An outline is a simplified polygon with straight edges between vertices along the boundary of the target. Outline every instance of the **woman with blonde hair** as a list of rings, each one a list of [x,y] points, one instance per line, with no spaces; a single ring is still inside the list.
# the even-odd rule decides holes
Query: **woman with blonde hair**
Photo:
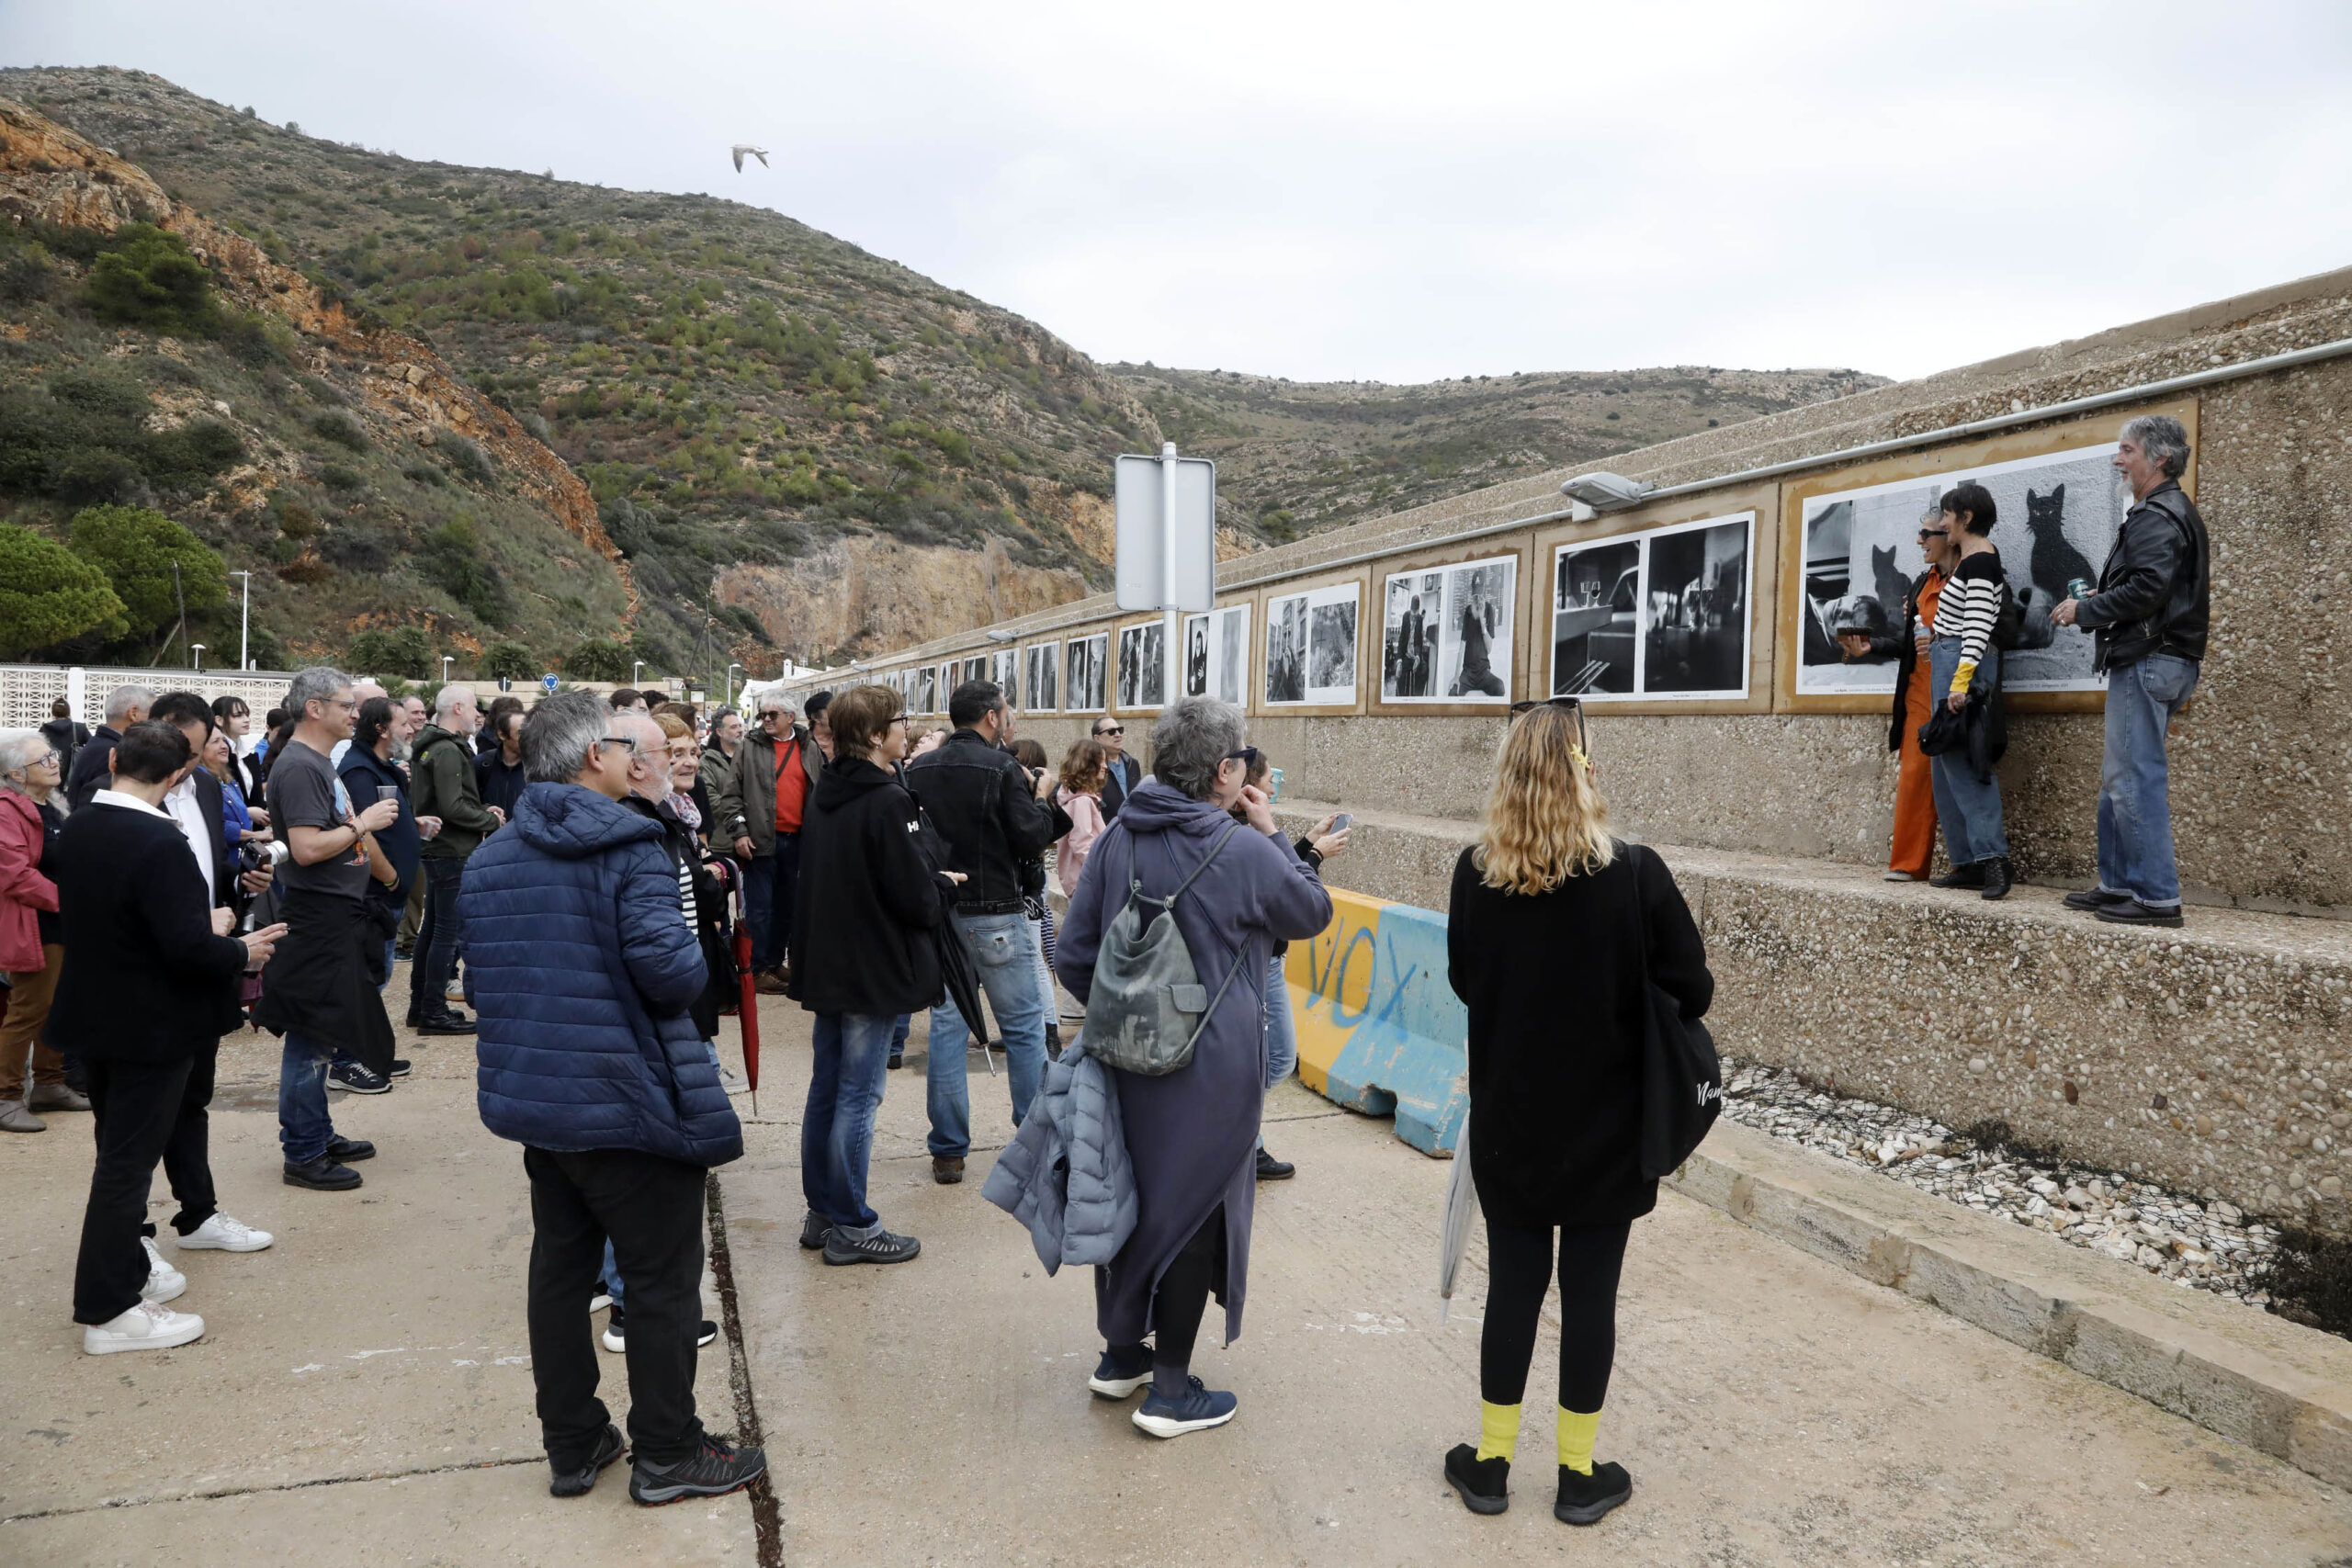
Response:
[[[1459,857],[1453,883],[1448,932],[1450,981],[1468,1010],[1469,1156],[1488,1237],[1489,1297],[1481,1337],[1481,1439],[1447,1454],[1444,1472],[1473,1513],[1502,1513],[1539,1315],[1554,1266],[1554,1230],[1557,1227],[1561,1325],[1555,1517],[1573,1525],[1591,1524],[1632,1495],[1625,1468],[1591,1460],[1613,1357],[1617,1287],[1631,1222],[1656,1207],[1656,1182],[1642,1176],[1638,1151],[1644,1018],[1652,984],[1673,998],[1687,1021],[1705,1014],[1713,988],[1698,931],[1668,870],[1654,852],[1611,838],[1587,748],[1580,707],[1571,698],[1521,705],[1502,745],[1479,839]]]

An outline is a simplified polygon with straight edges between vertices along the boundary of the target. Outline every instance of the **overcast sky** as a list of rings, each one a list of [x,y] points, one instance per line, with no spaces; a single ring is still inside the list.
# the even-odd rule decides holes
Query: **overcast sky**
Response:
[[[1899,377],[1922,374],[2352,263],[2352,4],[1227,4],[718,3],[715,0],[401,0],[394,5],[0,0],[0,62],[136,66],[316,135],[458,163],[521,168],[611,186],[715,194],[768,206],[1039,321],[1094,356],[1329,379],[1422,380],[1462,374],[1661,365],[1848,366]],[[740,140],[767,146],[773,167],[733,173],[726,148]]]

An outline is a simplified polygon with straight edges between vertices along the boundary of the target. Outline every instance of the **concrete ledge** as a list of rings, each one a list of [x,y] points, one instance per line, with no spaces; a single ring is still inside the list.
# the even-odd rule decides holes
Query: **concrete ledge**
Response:
[[[2132,1267],[1827,1159],[1736,1123],[1721,1121],[1668,1186],[1748,1225],[2288,1463],[2335,1486],[2352,1487],[2352,1343],[2157,1279]]]

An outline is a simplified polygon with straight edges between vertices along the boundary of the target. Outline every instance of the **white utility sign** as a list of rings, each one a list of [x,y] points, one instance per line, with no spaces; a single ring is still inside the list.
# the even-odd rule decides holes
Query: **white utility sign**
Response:
[[[1212,460],[1178,457],[1174,444],[1168,443],[1159,457],[1120,455],[1115,467],[1116,549],[1114,580],[1117,606],[1124,610],[1206,611],[1213,608],[1216,593],[1215,525],[1216,511],[1216,469]]]

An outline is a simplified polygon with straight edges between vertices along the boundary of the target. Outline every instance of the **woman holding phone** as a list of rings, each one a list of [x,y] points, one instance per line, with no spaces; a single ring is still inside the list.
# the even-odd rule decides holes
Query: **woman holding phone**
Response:
[[[1515,705],[1478,840],[1456,862],[1448,924],[1449,980],[1467,1009],[1470,1169],[1487,1227],[1490,1288],[1481,1342],[1481,1438],[1447,1453],[1443,1472],[1473,1513],[1502,1513],[1537,1326],[1557,1247],[1562,1335],[1556,1424],[1558,1480],[1555,1516],[1570,1524],[1589,1525],[1631,1497],[1632,1481],[1622,1464],[1593,1462],[1594,1442],[1613,1360],[1616,1291],[1631,1224],[1656,1207],[1657,1183],[1642,1174],[1638,1155],[1645,1014],[1653,985],[1673,998],[1687,1021],[1705,1014],[1714,987],[1697,929],[1668,868],[1655,852],[1611,837],[1575,698]]]

